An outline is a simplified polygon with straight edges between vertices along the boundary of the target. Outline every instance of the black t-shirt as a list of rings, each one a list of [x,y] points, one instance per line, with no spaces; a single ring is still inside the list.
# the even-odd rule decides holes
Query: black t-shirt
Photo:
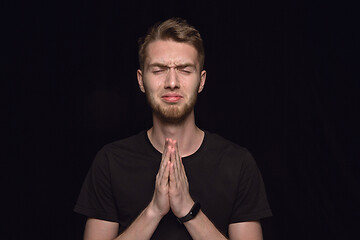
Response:
[[[189,183],[189,191],[194,201],[200,202],[204,213],[223,234],[227,235],[229,224],[239,222],[257,220],[272,215],[268,204],[262,178],[254,160],[247,150],[215,134],[205,131],[205,135],[202,145],[194,154],[182,158]],[[124,231],[146,207],[150,202],[153,195],[156,175],[158,171],[162,155],[150,143],[145,130],[137,135],[106,145],[98,152],[85,180],[74,210],[79,213],[90,217],[119,223],[119,232]],[[162,219],[151,239],[192,239],[184,226],[180,224],[171,211]]]

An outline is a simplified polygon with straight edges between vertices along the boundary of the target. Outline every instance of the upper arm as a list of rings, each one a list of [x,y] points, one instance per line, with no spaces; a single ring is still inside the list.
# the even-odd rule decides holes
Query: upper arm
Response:
[[[118,232],[119,224],[115,222],[113,222],[102,220],[92,218],[88,218],[87,222],[86,223],[84,234],[84,240],[111,240],[115,239],[118,235]]]
[[[261,225],[259,221],[247,221],[249,222],[244,222],[234,223],[229,225],[229,236],[230,240],[261,240],[263,239]]]

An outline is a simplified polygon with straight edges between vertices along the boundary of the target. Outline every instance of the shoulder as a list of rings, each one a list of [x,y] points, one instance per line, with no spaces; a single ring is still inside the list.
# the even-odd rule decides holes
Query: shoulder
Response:
[[[143,145],[145,143],[141,143],[142,136],[143,138],[146,131],[142,131],[132,136],[127,137],[123,139],[112,142],[105,145],[97,151],[94,162],[104,162],[102,163],[108,162],[109,159],[113,159],[114,157],[123,155],[125,153],[130,153],[136,151],[137,148],[139,148],[139,145]]]
[[[150,160],[158,158],[157,153],[151,145],[146,135],[146,130],[140,132],[135,135],[119,140],[110,143],[105,145],[101,148],[97,154],[96,158],[103,162],[108,162],[108,164],[115,163],[120,163],[120,162],[133,165],[134,164],[138,164],[140,162],[149,162],[151,165],[153,161],[148,161]]]
[[[120,140],[115,141],[107,144],[102,147],[99,152],[102,152],[106,154],[109,154],[121,152],[130,152],[139,151],[139,149],[143,149],[145,144],[147,144],[146,139],[146,131],[142,131],[138,133]]]
[[[229,154],[237,156],[244,156],[251,155],[247,148],[244,147],[237,144],[215,133],[212,133],[208,131],[205,131],[206,135],[206,150],[209,151],[216,151],[221,152],[225,154]]]
[[[226,163],[226,165],[231,166],[238,169],[240,168],[246,171],[250,169],[256,169],[257,165],[252,155],[248,149],[221,136],[215,133],[211,133],[206,130],[206,141],[204,149],[205,155],[223,163]]]
[[[130,146],[132,146],[136,144],[144,144],[146,137],[146,131],[142,131],[136,134],[119,140],[106,144],[103,148],[107,150],[115,149]]]

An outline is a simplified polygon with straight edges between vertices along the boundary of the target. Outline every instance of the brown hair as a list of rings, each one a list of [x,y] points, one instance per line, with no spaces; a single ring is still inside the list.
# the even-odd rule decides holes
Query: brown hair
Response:
[[[146,58],[146,49],[149,44],[154,41],[159,40],[168,40],[170,39],[174,41],[179,42],[187,43],[193,46],[197,50],[198,54],[198,58],[200,65],[200,71],[203,68],[205,55],[204,51],[203,42],[199,32],[192,26],[188,24],[186,20],[179,18],[172,18],[163,22],[159,22],[154,25],[150,28],[145,36],[139,39],[139,47],[138,54],[140,67],[143,71]]]

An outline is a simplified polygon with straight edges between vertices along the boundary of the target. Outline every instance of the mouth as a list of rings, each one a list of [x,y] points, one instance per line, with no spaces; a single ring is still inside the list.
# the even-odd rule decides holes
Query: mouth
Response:
[[[161,97],[162,100],[169,103],[176,103],[180,101],[183,97],[181,95],[177,94],[172,94],[168,93],[170,94],[165,94],[162,96]]]

